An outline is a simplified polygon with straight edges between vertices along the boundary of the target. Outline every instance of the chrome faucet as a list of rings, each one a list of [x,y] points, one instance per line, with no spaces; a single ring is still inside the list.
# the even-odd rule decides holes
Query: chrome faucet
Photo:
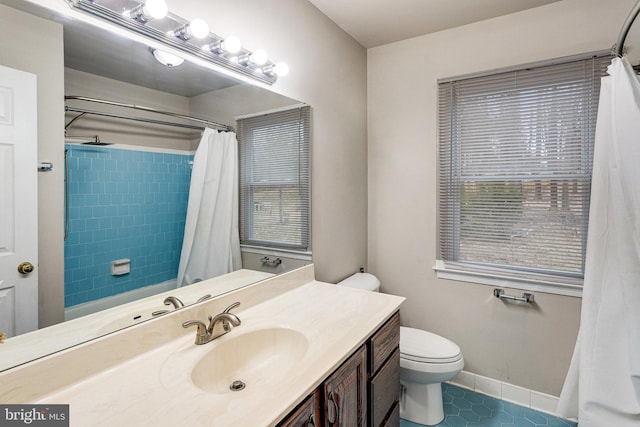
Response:
[[[239,326],[241,324],[241,320],[234,314],[229,311],[241,304],[237,302],[228,307],[221,313],[213,317],[211,316],[208,317],[209,325],[207,326],[202,322],[198,320],[194,320],[185,322],[181,325],[185,328],[192,326],[197,326],[195,344],[200,345],[205,344],[231,331],[235,327]]]
[[[173,305],[175,309],[178,309],[184,307],[184,303],[178,298],[173,296],[168,296],[164,301],[164,305]]]

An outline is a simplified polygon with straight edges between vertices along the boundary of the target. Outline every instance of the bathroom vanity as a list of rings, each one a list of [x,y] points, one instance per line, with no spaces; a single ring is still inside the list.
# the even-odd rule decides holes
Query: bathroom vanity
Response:
[[[397,311],[377,332],[333,373],[293,412],[286,416],[279,426],[283,427],[328,425],[386,427],[399,426],[399,315]]]
[[[341,287],[315,281],[313,269],[310,265],[171,313],[44,358],[0,373],[0,403],[69,404],[71,426],[107,425],[276,426],[334,425],[353,426],[398,426],[399,364],[398,338],[399,328],[398,310],[404,298]],[[241,321],[240,325],[207,344],[195,345],[196,328],[184,329],[182,323],[193,320],[206,321],[208,315],[216,316],[235,302],[241,302],[233,311]]]

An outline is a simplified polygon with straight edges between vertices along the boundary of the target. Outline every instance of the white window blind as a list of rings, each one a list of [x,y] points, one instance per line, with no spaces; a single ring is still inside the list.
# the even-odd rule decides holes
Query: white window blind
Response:
[[[240,230],[242,244],[305,251],[309,250],[310,238],[310,106],[302,106],[293,109],[238,119],[237,124],[240,153]]]
[[[594,136],[601,76],[605,75],[611,58],[607,56],[529,67],[525,69],[449,81],[439,83],[438,125],[439,137],[439,258],[463,269],[493,269],[501,275],[528,273],[559,278],[566,277],[581,278],[583,274],[588,220]]]

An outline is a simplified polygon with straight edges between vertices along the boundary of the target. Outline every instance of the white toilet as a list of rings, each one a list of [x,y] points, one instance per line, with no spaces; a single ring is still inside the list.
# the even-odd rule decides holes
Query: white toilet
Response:
[[[460,348],[450,340],[429,332],[413,328],[400,327],[400,380],[402,387],[400,406],[400,417],[411,422],[430,426],[440,423],[444,418],[441,382],[451,380],[463,369],[464,361]],[[378,292],[380,287],[380,282],[376,277],[368,273],[357,273],[342,281],[338,285]]]

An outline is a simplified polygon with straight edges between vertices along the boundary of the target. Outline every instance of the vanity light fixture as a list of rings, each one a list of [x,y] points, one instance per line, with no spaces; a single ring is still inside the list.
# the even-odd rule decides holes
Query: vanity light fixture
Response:
[[[168,7],[165,0],[147,0],[130,10],[126,10],[123,14],[124,16],[135,20],[144,24],[153,19],[161,19],[167,16],[168,12]]]
[[[145,37],[155,42],[156,47],[160,44],[177,51],[181,51],[222,68],[270,85],[276,82],[278,77],[286,75],[290,68],[284,63],[275,64],[268,59],[266,52],[261,49],[251,51],[243,47],[238,38],[234,36],[222,37],[211,32],[206,22],[201,19],[187,20],[168,11],[165,0],[66,0],[70,7],[126,29],[139,36]],[[164,54],[153,52],[157,59]],[[168,61],[167,66],[179,65]]]
[[[184,59],[170,53],[157,49],[150,49],[155,59],[160,63],[168,67],[176,67],[180,65],[184,62]]]

